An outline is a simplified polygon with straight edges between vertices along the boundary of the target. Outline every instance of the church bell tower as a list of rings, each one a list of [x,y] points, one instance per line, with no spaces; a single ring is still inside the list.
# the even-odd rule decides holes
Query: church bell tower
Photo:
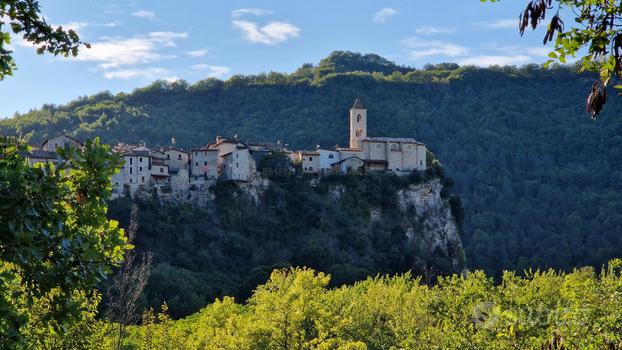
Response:
[[[364,106],[360,98],[357,98],[354,103],[350,111],[350,148],[361,148],[361,141],[367,137],[367,127],[366,123],[367,111]]]

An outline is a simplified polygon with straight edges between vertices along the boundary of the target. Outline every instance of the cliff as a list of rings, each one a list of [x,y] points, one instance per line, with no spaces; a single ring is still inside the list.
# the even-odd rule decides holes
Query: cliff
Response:
[[[242,300],[249,296],[254,288],[265,281],[274,267],[305,266],[332,274],[333,285],[349,284],[376,274],[393,274],[409,271],[422,276],[424,282],[432,282],[437,275],[462,272],[465,264],[460,235],[462,210],[459,199],[450,194],[451,180],[443,178],[442,169],[435,167],[423,173],[416,172],[409,176],[373,173],[364,175],[328,176],[321,179],[299,176],[267,179],[262,178],[246,183],[220,181],[214,184],[203,203],[173,203],[152,198],[137,200],[140,210],[136,245],[138,250],[154,251],[154,268],[144,298],[146,305],[156,307],[164,301],[168,303],[173,316],[180,317],[196,311],[217,297],[232,295]],[[110,215],[126,225],[132,200],[122,198],[111,202]]]

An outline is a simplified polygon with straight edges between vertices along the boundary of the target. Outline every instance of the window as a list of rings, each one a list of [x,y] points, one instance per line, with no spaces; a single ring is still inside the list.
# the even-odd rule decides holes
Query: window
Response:
[[[239,154],[236,153],[236,158],[239,158]]]
[[[204,165],[205,166],[207,166],[207,162],[205,160]]]
[[[181,160],[182,158],[181,154],[178,155],[178,160]]]
[[[422,160],[420,160],[420,166],[424,165],[422,164]]]
[[[129,170],[130,175],[133,174],[133,168],[130,167],[129,169],[130,171]]]
[[[167,154],[167,159],[170,159],[170,154]]]
[[[141,177],[141,182],[145,183],[144,182],[144,176]]]
[[[142,162],[143,160],[143,159],[141,156],[139,159],[139,162]]]
[[[131,166],[133,163],[133,158],[130,157],[129,160],[131,162],[129,162]]]
[[[410,146],[409,144],[407,147],[408,150],[411,150],[412,148],[411,144]]]
[[[313,157],[309,157],[309,161],[313,161]]]
[[[142,172],[143,171],[143,167],[141,167],[143,166],[139,167],[139,171]]]
[[[133,183],[133,181],[134,180],[130,179],[130,183]]]
[[[377,147],[377,149],[382,149],[382,145],[380,144],[378,144]]]
[[[360,123],[361,119],[361,114],[358,114],[357,117],[357,123]]]
[[[309,167],[309,171],[313,171],[313,167]]]
[[[163,170],[165,169],[161,167],[160,169],[160,173],[161,173],[165,172]]]
[[[239,167],[239,163],[237,161],[236,164],[236,168]]]
[[[331,159],[335,158],[334,157],[334,155],[333,154],[329,154],[328,158]]]
[[[198,166],[198,162],[195,162],[195,166]]]

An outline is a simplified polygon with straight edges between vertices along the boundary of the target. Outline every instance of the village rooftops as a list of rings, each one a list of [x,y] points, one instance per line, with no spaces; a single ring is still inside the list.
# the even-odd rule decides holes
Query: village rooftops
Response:
[[[406,138],[386,137],[369,137],[362,139],[362,141],[379,142],[386,142],[407,143],[412,143],[420,145],[424,145],[424,144],[418,141],[413,138]]]
[[[182,153],[189,154],[189,152],[179,148],[170,147],[168,148],[163,150],[163,152],[172,151],[176,151]]]
[[[121,153],[124,156],[140,156],[149,157],[151,154],[152,153],[148,150],[137,150],[131,149]]]
[[[299,154],[306,155],[317,155],[321,154],[317,151],[308,151],[302,150],[297,152],[301,153]]]
[[[67,135],[61,134],[63,135],[58,135],[54,137],[51,137],[47,139],[41,144],[41,148],[44,148],[47,143],[51,140],[58,137],[64,137],[71,140],[75,142],[81,146],[84,145],[80,141],[74,138]]]

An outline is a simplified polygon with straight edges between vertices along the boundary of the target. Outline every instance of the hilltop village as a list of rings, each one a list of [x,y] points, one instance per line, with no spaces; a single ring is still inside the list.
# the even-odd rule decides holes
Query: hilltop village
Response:
[[[139,190],[156,191],[159,196],[181,198],[191,191],[205,192],[218,178],[242,182],[250,182],[260,176],[259,162],[266,156],[278,152],[285,155],[305,174],[321,176],[328,174],[342,174],[358,171],[386,171],[402,174],[415,170],[426,170],[426,145],[412,138],[372,137],[367,136],[367,110],[358,97],[349,111],[349,147],[329,149],[317,146],[315,150],[305,150],[291,151],[282,143],[262,143],[244,142],[235,138],[216,137],[214,141],[203,146],[186,150],[174,147],[155,150],[143,145],[116,144],[112,150],[121,155],[125,165],[112,177],[113,198],[125,195],[135,195]],[[31,164],[39,162],[58,162],[57,148],[82,147],[81,142],[64,134],[44,141],[39,147],[34,146],[27,156]]]

